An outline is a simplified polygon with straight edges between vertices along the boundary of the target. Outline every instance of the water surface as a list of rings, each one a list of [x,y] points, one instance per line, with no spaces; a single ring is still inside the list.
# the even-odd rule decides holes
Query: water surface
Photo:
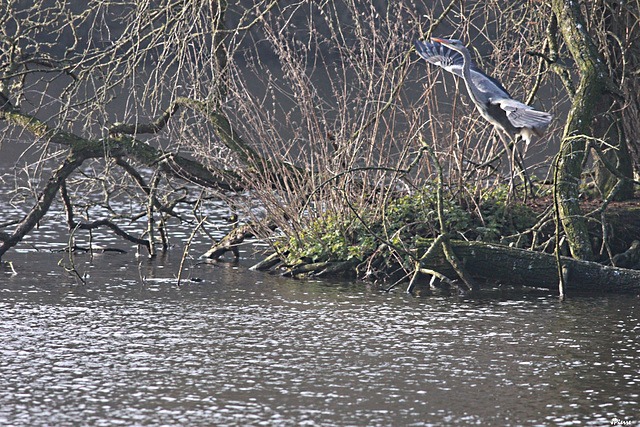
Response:
[[[387,294],[365,284],[291,280],[247,270],[256,259],[252,248],[243,250],[241,263],[198,264],[195,258],[188,257],[181,287],[175,286],[178,268],[190,229],[169,223],[172,249],[152,260],[136,255],[136,249],[106,230],[74,233],[75,244],[124,249],[127,253],[77,254],[72,258],[60,251],[70,244],[62,207],[58,203],[26,239],[4,255],[4,261],[12,261],[17,274],[0,264],[0,426],[139,425],[370,425],[607,425],[615,418],[640,423],[640,360],[638,296],[572,297],[562,302],[552,295],[535,293],[491,294],[477,297],[411,297],[399,291]],[[226,205],[211,203],[207,231],[218,239],[228,230]],[[10,179],[0,181],[4,220],[23,217],[31,203],[9,203]],[[210,238],[197,235],[190,252],[196,256],[206,251]],[[86,280],[86,286],[64,270],[73,266]],[[1,160],[8,161],[6,143]]]
[[[297,281],[248,271],[244,264],[191,265],[188,275],[204,281],[187,281],[178,289],[174,277],[181,253],[150,261],[116,253],[78,259],[78,267],[91,273],[86,286],[76,284],[72,277],[61,273],[52,258],[65,256],[36,252],[14,255],[17,267],[28,258],[32,273],[13,276],[5,271],[0,277],[0,425],[579,425],[606,425],[614,418],[640,421],[640,345],[637,341],[640,316],[637,297],[577,297],[561,302],[553,296],[533,293],[471,298],[449,297],[411,297],[400,292],[387,294],[361,284]]]

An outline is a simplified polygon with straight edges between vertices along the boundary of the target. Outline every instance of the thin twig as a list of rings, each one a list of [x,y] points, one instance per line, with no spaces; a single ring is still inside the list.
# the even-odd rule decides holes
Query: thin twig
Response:
[[[192,232],[190,236],[184,249],[179,268],[177,279],[177,286],[179,287],[181,283],[181,280],[184,263],[187,257],[192,241],[199,229],[208,217],[206,216],[199,221],[197,225]]]
[[[80,274],[75,265],[73,257],[73,246],[74,234],[78,227],[76,226],[70,234],[68,241],[68,258],[70,265],[70,267],[63,265],[63,260],[61,259],[58,264],[64,268],[68,273],[72,273],[82,284],[82,285],[86,285],[86,274]]]
[[[416,264],[414,274],[407,288],[406,292],[408,293],[412,292],[419,276],[425,272],[429,271],[431,275],[439,278],[439,279],[448,283],[452,283],[451,280],[442,274],[433,270],[423,267],[422,265],[425,260],[429,259],[438,247],[442,245],[442,242],[448,234],[440,234],[433,242],[425,253]]]
[[[565,280],[560,251],[560,231],[561,221],[558,194],[558,180],[559,168],[558,164],[560,156],[559,152],[554,159],[553,165],[554,171],[553,194],[553,199],[555,215],[555,251],[559,280],[559,294],[561,299],[564,298],[565,290]]]
[[[436,197],[437,195],[437,209],[441,235],[444,236],[441,241],[445,257],[469,290],[477,290],[478,286],[466,270],[463,264],[459,261],[452,248],[449,240],[449,236],[446,227],[444,217],[442,195],[444,179],[443,170],[434,152],[428,143],[421,136],[421,143],[426,148],[432,159],[438,171],[437,188]]]
[[[460,2],[462,0],[452,0],[450,3],[436,20],[432,22],[429,28],[425,37],[430,38],[433,32],[441,23],[446,17],[453,8],[455,4]]]

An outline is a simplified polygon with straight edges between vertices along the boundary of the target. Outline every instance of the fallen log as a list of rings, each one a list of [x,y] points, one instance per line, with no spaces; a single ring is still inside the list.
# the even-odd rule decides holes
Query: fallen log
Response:
[[[559,278],[555,255],[492,244],[451,240],[451,247],[474,279],[491,283],[525,286],[558,290]],[[607,266],[594,262],[585,261],[567,257],[560,257],[565,278],[565,292],[640,294],[640,271]],[[429,256],[422,259],[421,267],[436,271],[448,277],[458,277],[439,247]],[[433,239],[425,239],[422,244],[429,247]]]
[[[259,271],[267,271],[274,267],[282,262],[280,258],[280,253],[274,252],[263,260],[250,267],[250,270]]]
[[[255,233],[256,225],[252,223],[247,223],[233,228],[233,229],[218,242],[214,243],[210,249],[199,257],[215,260],[217,260],[227,252],[232,252],[237,259],[239,256],[238,247],[247,239],[255,237]],[[272,223],[268,223],[266,226],[272,231],[276,229],[276,225]]]

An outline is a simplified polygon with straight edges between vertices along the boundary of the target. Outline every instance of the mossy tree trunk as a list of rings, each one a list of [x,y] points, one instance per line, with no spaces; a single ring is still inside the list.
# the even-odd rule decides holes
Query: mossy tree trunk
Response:
[[[565,127],[557,165],[558,169],[555,182],[561,219],[572,255],[577,258],[589,260],[594,257],[585,221],[582,216],[578,199],[582,167],[586,154],[587,143],[590,132],[590,125],[605,89],[606,79],[605,71],[598,57],[598,53],[587,32],[585,23],[579,3],[566,0],[553,0],[552,7],[557,19],[560,32],[577,66],[580,76],[580,82],[575,94]]]
[[[557,259],[554,255],[495,244],[455,240],[451,240],[449,244],[469,278],[486,286],[493,286],[497,284],[541,288],[558,291]],[[636,270],[603,265],[598,263],[561,256],[565,283],[565,292],[576,293],[593,293],[640,294],[640,270]],[[433,276],[448,284],[454,284],[453,279],[461,279],[460,270],[452,265],[440,237],[436,239],[422,239],[419,243],[420,250],[425,252],[416,264],[414,275],[409,284],[408,292],[412,292],[415,286],[423,287],[429,283],[426,278]],[[326,275],[328,271],[332,274],[342,274],[347,277],[362,276],[363,272],[358,272],[357,264],[365,265],[374,260],[351,260],[302,263],[287,266],[283,275],[297,277],[321,277]],[[269,270],[279,263],[273,259],[280,256],[275,254],[255,265],[252,269],[261,270]]]
[[[479,242],[451,241],[452,248],[475,280],[501,283],[557,290],[558,280],[556,260],[553,255]],[[562,262],[565,272],[565,292],[584,292],[634,294],[640,294],[640,271],[606,266],[597,263],[562,257]],[[421,267],[437,271],[451,278],[456,278],[456,273],[451,267],[440,249],[436,248],[432,255],[421,261]],[[424,244],[430,244],[432,240],[426,240]]]
[[[552,0],[552,8],[558,23],[559,32],[573,59],[580,79],[566,123],[557,165],[558,169],[555,182],[562,224],[573,256],[583,259],[592,259],[593,253],[585,222],[578,204],[579,184],[590,145],[604,153],[594,160],[596,186],[604,199],[612,195],[618,200],[633,198],[633,161],[629,149],[634,147],[634,137],[639,134],[637,111],[632,108],[637,102],[637,92],[630,95],[626,86],[637,86],[638,79],[629,66],[637,60],[631,47],[636,43],[630,33],[636,25],[629,25],[628,21],[637,19],[629,6],[615,2],[603,1],[584,6],[579,2],[564,0]],[[586,22],[582,7],[591,12],[591,22]]]

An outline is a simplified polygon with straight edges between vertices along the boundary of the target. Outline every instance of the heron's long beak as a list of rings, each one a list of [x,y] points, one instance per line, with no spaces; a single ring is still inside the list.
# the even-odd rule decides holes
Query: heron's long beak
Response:
[[[432,37],[431,40],[443,44],[448,45],[449,43],[449,41],[445,39],[436,38]]]

